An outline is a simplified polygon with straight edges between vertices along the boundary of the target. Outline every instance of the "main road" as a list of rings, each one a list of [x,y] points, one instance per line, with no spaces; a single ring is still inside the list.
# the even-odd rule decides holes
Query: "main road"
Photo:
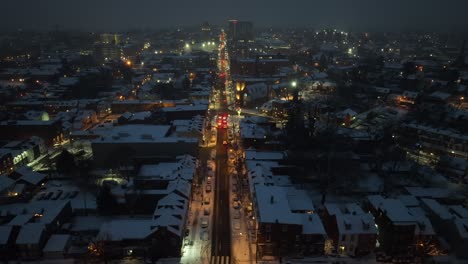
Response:
[[[230,211],[230,185],[228,169],[228,164],[227,145],[222,143],[227,142],[227,128],[217,128],[216,163],[216,167],[214,195],[214,210],[213,215],[211,259],[210,264],[231,264],[231,234]],[[217,113],[228,113],[226,93],[226,81],[229,77],[229,75],[225,35],[222,31],[220,38],[220,47],[218,59],[218,76],[220,79],[217,83],[217,89],[221,90],[217,99],[218,103]]]
[[[227,129],[223,128],[217,128],[216,161],[216,172],[214,181],[215,183],[214,193],[215,191],[213,224],[212,243],[212,255],[210,263],[217,264],[227,264],[231,263],[231,232],[230,215],[229,211],[230,207],[230,187],[228,168],[228,163],[227,146],[222,143],[227,140]],[[225,102],[225,96],[222,92],[219,99],[220,101],[220,105],[219,112],[227,112],[227,106]]]

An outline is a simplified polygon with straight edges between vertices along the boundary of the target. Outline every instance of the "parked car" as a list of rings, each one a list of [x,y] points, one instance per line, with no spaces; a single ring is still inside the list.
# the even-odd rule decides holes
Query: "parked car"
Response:
[[[207,193],[211,192],[212,189],[210,184],[207,184],[205,188],[205,190]]]

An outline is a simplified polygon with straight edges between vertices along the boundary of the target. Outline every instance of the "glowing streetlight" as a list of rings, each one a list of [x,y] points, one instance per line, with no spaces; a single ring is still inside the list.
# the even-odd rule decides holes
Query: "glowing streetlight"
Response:
[[[186,43],[185,46],[186,49],[189,49],[190,48],[190,44]]]
[[[291,85],[293,88],[297,87],[297,82],[296,81],[293,81],[292,80]]]

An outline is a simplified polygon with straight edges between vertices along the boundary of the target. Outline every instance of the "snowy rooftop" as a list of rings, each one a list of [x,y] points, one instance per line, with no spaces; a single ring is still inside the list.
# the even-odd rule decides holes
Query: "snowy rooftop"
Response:
[[[15,180],[12,179],[6,176],[2,175],[0,175],[0,193],[10,188],[15,184]]]
[[[445,188],[438,188],[432,187],[434,188],[416,187],[405,187],[406,191],[410,194],[416,197],[435,198],[449,198],[452,196],[450,190]]]
[[[0,245],[5,245],[7,243],[13,229],[13,227],[11,226],[0,226]]]
[[[313,212],[315,209],[312,201],[305,190],[300,190],[293,188],[288,188],[287,191],[287,200],[290,207],[291,211],[309,211]]]
[[[272,186],[256,185],[256,203],[257,205],[259,222],[266,223],[298,224],[296,225],[302,224],[302,219],[296,214],[292,213],[288,203],[287,196],[287,191],[284,187]]]
[[[245,159],[250,160],[281,160],[285,158],[286,154],[286,153],[278,151],[258,151],[254,149],[248,149],[246,150],[245,151]]]
[[[112,220],[103,224],[101,227],[97,238],[101,240],[117,241],[128,240],[136,240],[143,239],[150,235],[153,230],[151,228],[152,223],[152,219],[135,219],[124,219]]]
[[[433,199],[427,199],[425,198],[421,200],[424,205],[433,213],[437,215],[442,219],[447,220],[454,218],[454,216],[449,212],[448,208],[444,206],[435,200]]]
[[[181,162],[175,162],[171,163],[167,163],[151,164],[141,166],[139,173],[139,177],[151,178],[165,180],[174,180],[180,178],[187,180],[192,180],[195,170],[195,164],[192,165],[188,164],[184,164]]]
[[[468,239],[468,219],[455,219],[455,225],[459,234],[461,238]]]
[[[29,222],[33,219],[34,215],[35,214],[20,214],[22,215],[17,215],[7,223],[7,225],[12,226],[22,226]]]
[[[416,233],[417,234],[432,235],[436,235],[436,234],[433,227],[431,222],[427,216],[426,215],[425,211],[420,207],[410,207],[412,208],[408,208],[409,213],[414,216],[417,222],[417,227],[415,231]]]
[[[451,205],[453,206],[449,206],[449,210],[453,212],[456,215],[461,218],[467,218],[468,220],[468,209],[460,205]]]
[[[18,203],[2,205],[0,207],[0,215],[4,214],[15,215],[25,215],[38,214],[43,215],[37,221],[43,224],[49,224],[62,212],[63,208],[69,204],[69,201],[57,200],[48,200],[44,201],[32,201],[28,203]]]
[[[22,226],[18,235],[16,242],[16,244],[35,244],[39,243],[43,232],[45,231],[45,225],[41,223],[29,223],[23,226]]]
[[[416,222],[415,217],[410,214],[408,210],[405,206],[400,200],[391,198],[385,198],[379,195],[372,195],[367,197],[369,201],[374,208],[379,209],[384,212],[387,216],[394,224],[412,222]]]
[[[71,231],[77,232],[90,231],[98,231],[104,222],[106,222],[106,218],[104,217],[92,216],[78,216],[74,217],[72,222]]]
[[[303,227],[302,234],[308,235],[306,234],[317,234],[326,235],[326,231],[325,230],[322,222],[318,214],[298,214],[298,215],[302,220],[302,225]]]
[[[43,250],[45,252],[64,252],[69,241],[71,237],[70,235],[64,234],[55,234],[50,237],[45,246]]]
[[[96,133],[102,136],[97,139],[93,140],[93,143],[143,143],[162,142],[166,142],[171,143],[180,141],[189,142],[195,142],[198,140],[194,138],[174,137],[168,137],[170,126],[166,125],[125,125],[121,126],[117,126],[102,130],[100,130]]]
[[[22,180],[33,185],[37,185],[38,184],[45,179],[46,175],[42,174],[43,173],[36,172],[30,169],[29,167],[23,166],[15,171],[21,175],[23,175],[18,179],[21,180]]]

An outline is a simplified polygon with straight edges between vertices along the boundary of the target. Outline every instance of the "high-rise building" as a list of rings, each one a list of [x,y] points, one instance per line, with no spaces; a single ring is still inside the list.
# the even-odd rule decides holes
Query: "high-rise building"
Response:
[[[211,35],[212,33],[212,29],[211,25],[207,22],[204,22],[201,27],[201,36],[203,41],[211,41],[212,37]]]
[[[230,20],[229,23],[229,30],[228,35],[229,39],[234,41],[237,42],[251,42],[254,40],[253,23],[249,21]]]

